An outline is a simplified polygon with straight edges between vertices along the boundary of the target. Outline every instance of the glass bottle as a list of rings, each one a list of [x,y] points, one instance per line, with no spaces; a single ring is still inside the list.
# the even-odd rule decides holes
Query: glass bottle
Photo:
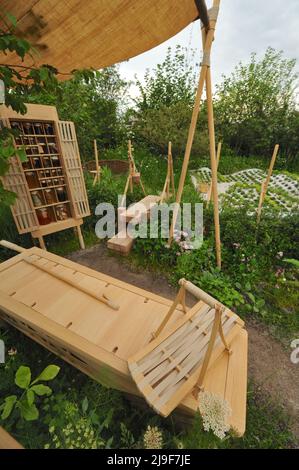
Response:
[[[57,197],[59,202],[63,202],[67,200],[67,195],[64,187],[58,187],[56,190]]]

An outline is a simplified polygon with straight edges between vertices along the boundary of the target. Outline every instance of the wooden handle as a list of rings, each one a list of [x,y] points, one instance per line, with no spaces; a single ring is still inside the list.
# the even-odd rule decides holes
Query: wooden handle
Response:
[[[208,305],[213,308],[215,308],[215,306],[222,305],[222,304],[201,289],[196,286],[192,283],[191,282],[184,279],[181,279],[179,282],[180,285],[184,287],[190,293],[195,297],[203,301]]]
[[[4,247],[12,250],[21,253],[26,251],[26,249],[22,247],[10,242],[5,240],[1,240],[0,243],[0,245]]]
[[[43,265],[37,263],[29,258],[23,258],[23,261],[28,263],[28,264],[32,265],[46,273],[51,275],[57,279],[58,279],[81,291],[106,305],[115,310],[117,310],[121,307],[109,299],[104,295],[99,295],[82,286],[70,279],[66,277],[59,273],[55,272]]]

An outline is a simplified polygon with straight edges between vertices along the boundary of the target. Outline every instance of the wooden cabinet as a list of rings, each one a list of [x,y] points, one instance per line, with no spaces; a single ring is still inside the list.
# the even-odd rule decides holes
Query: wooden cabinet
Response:
[[[22,163],[17,156],[11,157],[9,170],[2,179],[3,186],[17,195],[16,201],[11,209],[18,230],[20,234],[31,232],[32,236],[39,239],[41,247],[45,248],[43,236],[73,227],[78,235],[81,247],[85,248],[80,228],[84,217],[90,215],[89,206],[74,124],[67,121],[60,121],[55,107],[39,105],[27,105],[27,114],[21,116],[4,106],[0,107],[1,125],[17,130],[18,135],[14,139],[15,148],[25,148],[27,160]]]

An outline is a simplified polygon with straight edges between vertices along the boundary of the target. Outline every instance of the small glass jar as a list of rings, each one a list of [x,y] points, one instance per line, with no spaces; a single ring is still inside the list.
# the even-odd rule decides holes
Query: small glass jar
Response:
[[[67,209],[65,205],[58,205],[55,210],[56,214],[56,217],[58,221],[60,221],[68,219],[69,217]]]
[[[12,129],[17,131],[20,132],[22,131],[20,124],[17,122],[11,122],[11,127]]]
[[[31,123],[30,122],[26,122],[23,124],[24,132],[24,133],[28,135],[32,135],[33,133],[33,127]]]
[[[34,157],[32,158],[33,166],[36,169],[40,169],[42,167],[40,158],[38,157]]]
[[[47,187],[47,180],[42,180],[40,181],[41,187],[45,188],[43,187]]]
[[[43,160],[43,164],[45,168],[49,168],[53,165],[51,165],[51,161],[50,157],[44,157]],[[49,175],[50,177],[50,174]]]
[[[48,143],[49,153],[52,154],[57,154],[58,152],[56,145],[54,142],[50,142]]]
[[[61,168],[60,168],[56,170],[57,172],[57,176],[63,176],[63,172]]]
[[[49,123],[45,124],[44,125],[45,133],[48,135],[53,135],[54,133],[53,125]]]
[[[47,209],[48,208],[41,208],[43,209],[39,209],[36,211],[38,220],[41,225],[46,225],[52,222],[52,220]]]
[[[31,193],[33,203],[35,207],[39,207],[43,205],[42,198],[41,200],[41,196],[38,191],[35,191]]]
[[[47,204],[52,204],[56,202],[55,198],[55,194],[53,190],[51,189],[45,189],[44,192],[45,199]]]
[[[30,147],[26,147],[26,154],[27,156],[32,155],[32,148]]]
[[[43,128],[42,123],[34,123],[34,130],[36,135],[39,135],[43,134]]]
[[[51,158],[52,166],[55,167],[59,167],[60,165],[60,161],[58,156],[52,156]]]
[[[33,172],[26,172],[25,174],[28,186],[31,189],[38,187],[38,180],[35,172],[31,171]]]
[[[64,187],[58,187],[56,190],[57,197],[59,202],[63,202],[67,200],[67,195]]]
[[[51,173],[50,170],[47,170],[43,173],[45,174],[45,178],[50,178],[51,177]]]
[[[59,179],[56,178],[52,180],[53,187],[54,186],[59,186],[60,182],[59,183]]]

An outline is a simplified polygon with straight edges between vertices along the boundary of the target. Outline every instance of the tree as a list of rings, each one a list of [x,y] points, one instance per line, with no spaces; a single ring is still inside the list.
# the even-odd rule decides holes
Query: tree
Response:
[[[30,93],[27,97],[28,102],[39,103],[56,106],[61,119],[73,121],[75,123],[79,146],[82,157],[88,160],[93,157],[93,140],[96,138],[100,148],[112,147],[120,143],[122,136],[122,132],[120,115],[124,104],[128,83],[120,77],[117,67],[113,66],[100,71],[79,71],[75,72],[73,78],[67,81],[59,83],[59,86],[53,92],[45,89],[38,93]]]
[[[144,80],[144,84],[138,79],[137,84],[140,94],[135,101],[136,107],[135,113],[130,110],[129,115],[132,129],[137,138],[147,145],[153,151],[167,153],[168,140],[172,141],[174,155],[181,155],[184,151],[195,97],[196,81],[196,71],[194,62],[187,59],[187,50],[177,46],[174,52],[169,47],[165,60],[151,72],[147,70]],[[208,149],[207,138],[207,130],[203,116],[206,112],[203,106],[193,147],[193,152],[202,155]],[[192,51],[192,59],[194,55]]]
[[[225,143],[229,145],[237,154],[248,155],[262,155],[268,157],[275,143],[279,142],[283,144],[284,153],[290,153],[287,136],[290,131],[289,127],[290,121],[294,117],[295,107],[295,95],[298,77],[294,70],[296,61],[283,58],[283,52],[268,48],[263,56],[259,61],[256,54],[252,54],[250,63],[246,64],[239,63],[229,77],[224,77],[223,82],[216,87],[216,93],[215,110],[217,127]]]
[[[56,76],[57,70],[47,64],[39,68],[22,66],[22,62],[27,54],[31,55],[33,52],[29,42],[21,38],[17,37],[14,33],[16,26],[16,19],[8,13],[0,13],[0,19],[5,28],[0,30],[0,50],[2,54],[15,53],[20,60],[20,63],[16,65],[10,65],[0,64],[0,79],[3,82],[5,94],[5,102],[6,106],[10,106],[13,110],[22,114],[26,114],[26,97],[29,93],[39,91],[45,87],[49,89],[55,89],[57,82]],[[13,143],[13,137],[17,135],[17,131],[2,126],[0,130],[0,176],[4,176],[9,167],[9,159],[14,155],[18,155],[21,160],[26,160],[26,155],[24,149],[15,150]],[[13,203],[15,198],[15,194],[4,189],[0,182],[0,203],[8,205]]]

